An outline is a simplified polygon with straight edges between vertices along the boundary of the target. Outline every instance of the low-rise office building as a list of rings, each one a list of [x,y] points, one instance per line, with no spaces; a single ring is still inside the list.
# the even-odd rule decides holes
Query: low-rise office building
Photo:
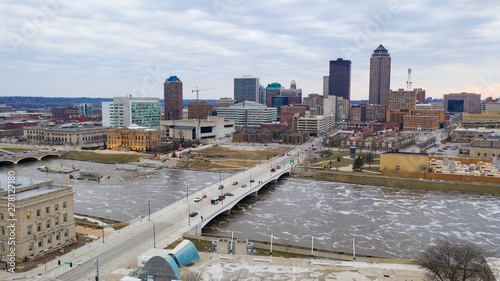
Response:
[[[314,116],[310,116],[302,117],[294,116],[293,123],[292,127],[298,132],[303,133],[308,133],[309,135],[313,135],[317,136],[325,134],[331,131],[335,124],[335,119],[333,115],[318,115]]]
[[[12,231],[8,226],[15,223],[15,260],[20,261],[26,258],[33,259],[61,248],[72,243],[76,240],[74,215],[73,200],[74,192],[72,187],[52,184],[52,180],[15,177],[15,182],[9,182],[7,174],[0,176],[1,185],[0,196],[0,256],[2,261],[10,260],[11,248],[9,241]],[[9,190],[15,190],[15,212],[10,212],[9,199],[13,193]]]
[[[54,127],[24,127],[24,136],[31,144],[60,144],[77,145],[100,144],[104,144],[107,139],[107,133],[110,128],[109,127],[89,126],[75,126],[71,124],[69,125],[65,125]]]
[[[131,126],[118,129],[110,130],[108,133],[107,148],[114,149],[123,148],[127,150],[143,151],[147,151],[154,150],[160,148],[161,144],[161,131],[157,129],[153,129],[145,127],[141,127],[136,125]]]
[[[406,131],[432,131],[439,130],[439,121],[438,116],[413,115],[405,115],[404,118],[403,125],[403,129]]]
[[[222,117],[227,121],[234,121],[236,126],[258,126],[262,123],[269,123],[277,121],[277,108],[270,107],[254,102],[249,101],[245,101],[229,107],[219,108],[217,110],[217,116]]]
[[[164,138],[179,139],[183,138],[187,140],[218,139],[232,134],[235,132],[235,121],[231,120],[227,120],[223,117],[217,116],[208,116],[208,119],[204,120],[189,119],[179,120],[166,120],[161,122],[161,131]]]

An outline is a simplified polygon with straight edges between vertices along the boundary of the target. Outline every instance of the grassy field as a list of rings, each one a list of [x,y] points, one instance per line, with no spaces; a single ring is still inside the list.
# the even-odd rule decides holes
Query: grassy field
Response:
[[[176,166],[182,168],[203,169],[207,169],[210,165],[215,164],[209,168],[210,171],[218,171],[235,172],[242,171],[246,167],[253,166],[259,163],[259,161],[248,161],[234,160],[229,159],[225,160],[200,161],[197,162],[195,161],[178,161]]]
[[[7,151],[14,152],[12,153],[17,153],[30,150],[37,150],[41,148],[31,147],[20,147],[4,146],[0,146],[0,149]]]
[[[221,159],[219,158],[228,159],[232,159],[259,160],[263,160],[268,157],[270,158],[287,152],[292,149],[285,147],[277,147],[255,146],[250,146],[246,150],[244,146],[238,149],[233,149],[222,146],[216,146],[218,147],[213,147],[202,150],[200,153],[203,157]]]
[[[67,159],[78,160],[98,162],[109,163],[123,163],[136,162],[143,156],[135,154],[102,154],[94,152],[84,151],[70,151],[62,156],[63,159]]]
[[[317,154],[317,158],[312,158],[308,159],[309,163],[314,167],[319,167],[324,164],[323,163],[327,162],[332,161],[332,169],[335,169],[337,164],[340,167],[352,166],[354,162],[354,160],[350,159],[343,159],[343,157],[348,156],[351,154],[348,152],[333,152],[333,155],[329,156],[325,153],[324,152],[324,157],[319,158],[319,154]],[[367,169],[371,171],[377,171],[378,173],[378,167],[373,167],[368,169],[369,164],[365,162],[364,170],[365,169]],[[379,160],[377,157],[377,160],[373,160],[371,164],[372,165],[377,165],[379,164]],[[356,156],[365,155],[364,153],[356,153]],[[336,162],[338,157],[342,158],[341,159],[340,163]]]

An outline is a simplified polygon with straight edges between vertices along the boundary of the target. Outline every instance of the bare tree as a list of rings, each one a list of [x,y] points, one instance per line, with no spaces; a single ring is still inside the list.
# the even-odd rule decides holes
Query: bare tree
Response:
[[[439,240],[436,246],[432,246],[426,249],[417,259],[421,266],[428,270],[428,278],[435,279],[443,281],[490,280],[490,273],[486,265],[485,256],[489,253],[470,242],[464,241],[457,241]]]

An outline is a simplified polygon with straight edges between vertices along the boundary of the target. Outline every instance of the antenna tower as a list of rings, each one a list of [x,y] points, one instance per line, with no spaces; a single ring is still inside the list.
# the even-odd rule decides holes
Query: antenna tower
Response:
[[[409,91],[412,89],[412,84],[411,77],[412,69],[410,68],[409,67],[408,72],[407,88],[408,92]]]

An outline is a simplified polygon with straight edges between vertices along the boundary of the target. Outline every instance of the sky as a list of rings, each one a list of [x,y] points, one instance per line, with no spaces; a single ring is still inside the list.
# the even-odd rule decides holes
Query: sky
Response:
[[[482,94],[482,98],[500,96],[500,2],[493,0],[355,0],[351,1],[329,0],[204,0],[163,1],[159,0],[90,0],[80,1],[58,0],[5,0],[0,3],[0,96],[97,97],[111,98],[118,96],[154,97],[163,98],[163,84],[166,78],[173,75],[178,76],[183,83],[185,100],[196,98],[193,88],[208,89],[200,92],[200,99],[234,98],[234,78],[249,75],[259,78],[262,85],[277,82],[288,88],[293,79],[302,90],[304,97],[311,93],[323,93],[323,76],[328,75],[329,61],[339,58],[351,60],[351,100],[368,99],[370,55],[381,44],[390,51],[391,59],[391,89],[406,88],[408,68],[412,69],[412,88],[425,88],[428,96],[441,99],[444,93],[471,92]]]

